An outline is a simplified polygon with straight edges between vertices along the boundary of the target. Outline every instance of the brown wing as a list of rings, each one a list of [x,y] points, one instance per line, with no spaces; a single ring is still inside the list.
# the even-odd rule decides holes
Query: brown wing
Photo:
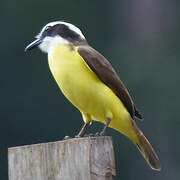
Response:
[[[106,58],[99,53],[94,49],[87,45],[88,46],[80,46],[78,47],[78,51],[80,55],[88,65],[91,69],[104,83],[105,84],[118,96],[123,103],[126,108],[130,114],[133,119],[135,115],[137,117],[142,120],[142,117],[138,111],[137,110],[125,86],[118,76],[117,74],[111,65]]]

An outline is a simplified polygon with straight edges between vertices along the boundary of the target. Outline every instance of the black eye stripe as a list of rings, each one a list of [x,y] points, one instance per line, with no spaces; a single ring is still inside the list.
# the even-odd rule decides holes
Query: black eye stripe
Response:
[[[80,35],[78,34],[74,31],[70,29],[69,28],[67,25],[63,24],[57,24],[53,26],[47,26],[44,30],[42,34],[43,37],[48,36],[53,37],[57,35],[58,35],[70,41],[76,41],[80,39]]]
[[[78,34],[72,30],[71,29],[70,30],[68,26],[64,25],[64,27],[62,29],[62,34],[61,35],[65,38],[69,38],[76,39],[80,37],[79,34]]]

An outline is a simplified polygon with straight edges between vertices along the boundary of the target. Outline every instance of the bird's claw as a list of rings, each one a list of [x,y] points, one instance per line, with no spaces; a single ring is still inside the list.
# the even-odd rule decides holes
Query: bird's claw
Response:
[[[77,135],[76,134],[75,138],[81,138],[83,136]]]
[[[106,135],[102,132],[98,133],[100,132],[96,132],[95,134],[90,133],[92,134],[85,134],[84,137],[97,137]]]
[[[95,135],[91,133],[92,134],[85,134],[84,137],[94,137]]]
[[[64,140],[71,139],[71,137],[70,136],[66,136],[62,139]]]

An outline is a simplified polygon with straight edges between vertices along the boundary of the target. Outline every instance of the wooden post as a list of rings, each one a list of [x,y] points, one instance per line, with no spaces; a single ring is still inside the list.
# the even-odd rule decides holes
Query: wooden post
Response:
[[[113,146],[111,137],[107,136],[101,136],[99,137],[93,137],[75,138],[61,141],[46,143],[17,147],[9,148],[8,151],[9,176],[9,180],[111,180],[114,178],[111,176],[116,174],[115,169],[115,163]]]

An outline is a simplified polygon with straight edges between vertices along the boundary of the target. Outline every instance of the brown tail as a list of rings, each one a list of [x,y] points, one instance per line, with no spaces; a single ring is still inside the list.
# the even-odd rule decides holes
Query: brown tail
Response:
[[[133,123],[133,127],[137,135],[137,140],[134,141],[134,142],[141,153],[145,159],[152,169],[160,171],[161,167],[159,158],[158,157],[153,148],[147,139],[143,134],[141,131],[137,126],[134,121],[132,121]]]

